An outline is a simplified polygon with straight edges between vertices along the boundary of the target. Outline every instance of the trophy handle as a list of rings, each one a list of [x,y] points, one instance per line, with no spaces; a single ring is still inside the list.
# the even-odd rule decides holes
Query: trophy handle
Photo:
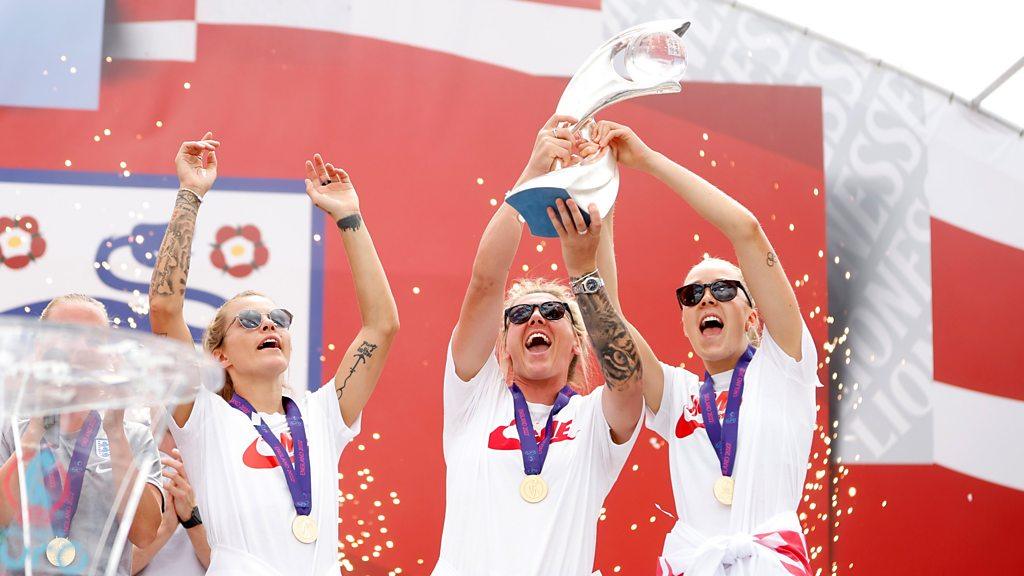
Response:
[[[578,121],[572,129],[573,134],[578,131],[599,111],[613,104],[636,97],[658,94],[676,93],[682,90],[679,82],[672,80],[664,81],[627,79],[616,70],[613,63],[616,56],[625,49],[634,38],[653,32],[671,32],[681,38],[690,27],[690,22],[682,19],[667,19],[637,25],[618,34],[604,43],[589,56],[569,81],[556,107],[556,113],[577,117]]]

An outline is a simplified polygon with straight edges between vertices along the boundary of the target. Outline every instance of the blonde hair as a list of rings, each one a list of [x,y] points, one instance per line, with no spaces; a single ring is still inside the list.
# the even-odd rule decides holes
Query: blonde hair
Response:
[[[688,278],[697,270],[704,267],[716,266],[724,268],[729,271],[731,278],[726,279],[738,280],[746,289],[746,283],[743,276],[742,271],[737,265],[730,261],[725,259],[714,257],[707,257],[693,266],[687,273],[686,278]],[[761,328],[760,315],[758,315],[757,320],[754,325],[745,332],[752,346],[759,347],[761,338],[760,332]],[[745,299],[749,298],[748,304],[752,310],[757,311],[756,305],[747,290]]]
[[[251,296],[257,296],[266,298],[266,294],[253,290],[246,290],[235,295],[226,301],[219,307],[205,332],[202,340],[203,348],[207,353],[211,353],[222,345],[225,334],[233,319],[227,317],[226,310],[229,304],[239,299]],[[230,400],[234,395],[234,388],[229,372],[225,368],[224,375],[224,385],[219,393],[226,400]]]
[[[592,371],[592,356],[589,339],[582,317],[581,311],[570,289],[562,283],[542,278],[521,278],[516,280],[507,292],[503,308],[507,309],[522,297],[532,294],[541,293],[549,294],[568,304],[574,334],[581,353],[574,356],[568,368],[567,383],[575,392],[584,393],[589,392],[589,382]],[[499,359],[507,375],[506,381],[511,383],[512,366],[506,359],[508,355],[506,340],[508,325],[503,318],[503,327],[496,346]]]
[[[109,323],[109,317],[105,305],[95,298],[79,293],[70,293],[53,298],[46,306],[40,314],[40,320],[48,320],[54,309],[61,304],[70,303],[79,303],[93,306],[101,313],[105,323]]]

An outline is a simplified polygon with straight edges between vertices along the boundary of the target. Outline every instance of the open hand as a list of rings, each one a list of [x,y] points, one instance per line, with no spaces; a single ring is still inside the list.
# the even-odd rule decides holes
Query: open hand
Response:
[[[359,213],[359,203],[357,194],[348,174],[342,169],[334,167],[330,162],[325,164],[320,154],[315,154],[313,161],[306,161],[306,192],[316,206],[328,214],[335,221],[350,215]]]
[[[207,132],[201,140],[183,142],[175,158],[175,166],[181,188],[186,188],[194,192],[201,198],[212,188],[217,176],[217,160],[215,152],[220,143],[212,138],[212,132]]]

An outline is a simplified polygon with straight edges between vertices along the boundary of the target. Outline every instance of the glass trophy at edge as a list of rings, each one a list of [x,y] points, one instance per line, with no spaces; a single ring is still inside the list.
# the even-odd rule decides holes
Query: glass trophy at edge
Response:
[[[109,486],[98,469],[104,451],[112,464],[113,447],[100,436],[90,442],[88,468],[95,468],[92,484],[87,480],[79,487],[80,500],[67,538],[57,533],[54,522],[60,523],[68,494],[71,465],[61,462],[66,425],[85,421],[73,436],[85,434],[91,418],[123,417],[126,435],[142,438],[149,432],[158,446],[170,414],[153,417],[147,407],[174,405],[193,400],[200,386],[216,392],[223,384],[223,370],[213,359],[180,342],[132,330],[47,322],[0,316],[0,432],[16,460],[17,493],[5,486],[0,496],[14,518],[0,530],[0,573],[49,574],[116,574],[131,522],[120,519],[133,518],[148,479],[144,466],[155,466],[134,452],[124,481],[118,486],[109,470]],[[43,428],[42,439],[34,446],[22,445],[23,434],[32,423]]]
[[[645,95],[677,93],[681,90],[680,82],[686,67],[686,54],[681,39],[691,24],[685,19],[664,19],[634,26],[609,39],[590,55],[569,81],[556,108],[556,114],[569,115],[579,120],[570,130],[589,139],[595,113],[607,107],[625,100]],[[613,208],[617,194],[619,179],[616,159],[609,148],[596,156],[567,167],[556,166],[555,170],[527,181],[506,194],[506,201],[516,209],[528,224],[534,237],[557,237],[546,212],[547,207],[554,207],[557,198],[573,198],[583,209],[585,219],[589,220],[585,207],[592,203],[597,205],[602,218]],[[616,62],[620,57],[626,76],[616,70]]]

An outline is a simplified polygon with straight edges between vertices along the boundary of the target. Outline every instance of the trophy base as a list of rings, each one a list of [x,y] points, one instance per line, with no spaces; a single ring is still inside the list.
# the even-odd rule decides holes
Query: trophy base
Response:
[[[546,211],[547,207],[556,208],[556,200],[560,198],[565,202],[571,198],[570,194],[564,188],[550,187],[538,187],[519,190],[507,197],[506,201],[517,210],[529,226],[531,234],[538,237],[552,238],[557,237],[557,233]],[[583,217],[589,227],[590,217],[584,208],[582,211]]]

